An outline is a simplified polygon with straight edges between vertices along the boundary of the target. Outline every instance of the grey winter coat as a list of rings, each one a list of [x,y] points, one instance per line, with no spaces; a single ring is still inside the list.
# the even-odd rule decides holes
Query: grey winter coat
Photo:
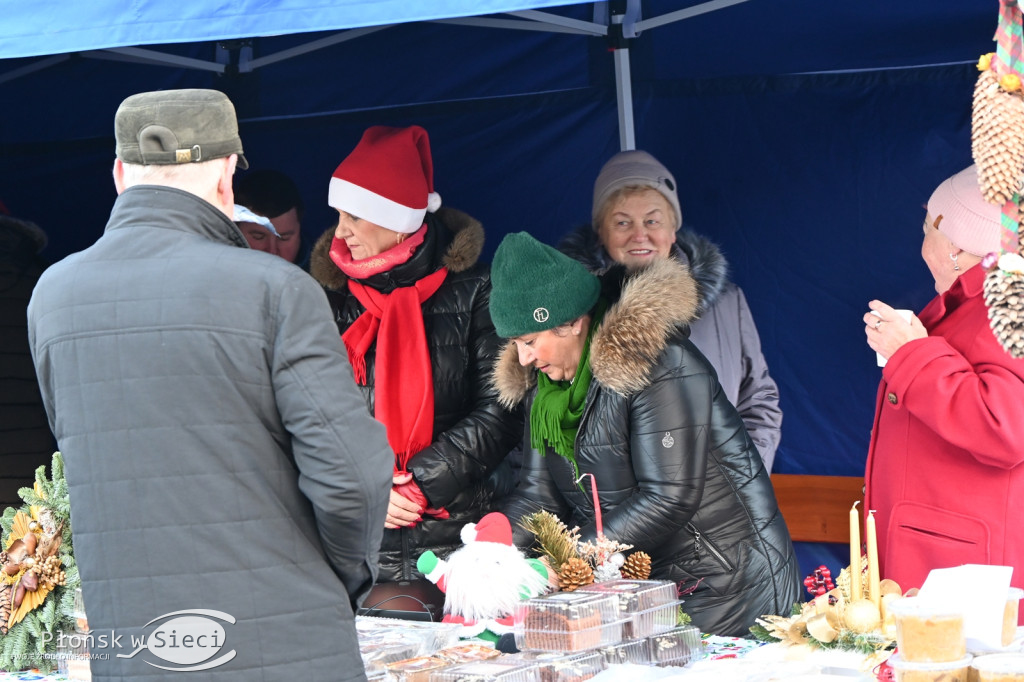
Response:
[[[522,418],[519,409],[508,411],[498,403],[496,390],[489,384],[489,375],[500,346],[489,315],[490,277],[488,267],[478,261],[485,241],[481,223],[456,209],[444,208],[427,216],[428,229],[423,243],[407,262],[361,281],[366,285],[385,292],[411,284],[445,266],[449,272],[439,289],[421,305],[434,384],[434,443],[412,456],[407,467],[433,507],[444,507],[451,516],[447,519],[426,516],[416,526],[385,530],[380,554],[381,580],[400,580],[421,577],[415,567],[418,556],[429,549],[443,558],[462,545],[460,531],[466,523],[475,522],[492,509],[493,490],[487,479],[522,436]],[[340,332],[345,332],[366,309],[348,290],[348,278],[328,256],[334,230],[327,230],[314,246],[310,272],[324,285]],[[374,391],[377,359],[375,344],[366,354],[367,385],[362,387],[369,414],[374,412]]]
[[[606,300],[613,301],[591,342],[590,361],[593,376],[574,446],[579,472],[595,475],[602,509],[604,534],[652,556],[652,578],[674,580],[684,589],[692,589],[683,607],[704,633],[744,636],[759,615],[788,614],[800,595],[799,571],[787,528],[778,508],[769,476],[733,405],[727,400],[707,360],[686,337],[686,324],[696,312],[696,286],[684,267],[673,260],[663,260],[631,275],[619,293],[622,267],[603,276]],[[530,448],[530,433],[524,439],[525,458],[518,490],[504,505],[522,547],[533,541],[515,522],[541,507],[558,515],[570,527],[579,525],[584,540],[596,536],[595,517],[589,486],[576,485],[572,463],[547,447],[544,452]],[[535,393],[536,370],[520,366],[515,345],[508,345],[497,363],[494,376],[504,402],[525,402],[528,415]]]
[[[711,363],[728,398],[736,407],[769,472],[772,468],[776,451],[780,441],[782,416],[777,385],[770,375],[761,348],[759,334],[742,290],[728,279],[728,264],[718,247],[705,238],[689,230],[681,229],[677,233],[672,255],[688,266],[697,284],[699,300],[697,316],[690,326],[690,339]],[[593,272],[602,273],[615,264],[600,243],[596,231],[588,225],[583,225],[565,237],[557,248],[581,262]]]
[[[248,249],[242,235],[225,215],[195,195],[169,187],[135,186],[118,196],[104,234],[93,246],[54,265],[43,274],[29,306],[30,341],[49,418],[66,461],[76,553],[91,633],[121,636],[120,648],[105,647],[109,660],[92,660],[93,680],[159,681],[182,678],[146,663],[182,668],[155,656],[152,647],[133,656],[131,637],[151,636],[171,612],[199,609],[218,610],[236,620],[205,619],[224,627],[224,638],[208,659],[236,652],[233,659],[196,677],[224,682],[291,679],[334,681],[365,679],[353,623],[354,603],[373,583],[390,485],[390,455],[382,427],[366,414],[321,287],[303,271],[275,256]]]

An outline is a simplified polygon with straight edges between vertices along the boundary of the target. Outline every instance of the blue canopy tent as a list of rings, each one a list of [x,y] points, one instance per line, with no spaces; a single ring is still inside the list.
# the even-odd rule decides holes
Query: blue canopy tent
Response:
[[[511,0],[439,0],[425,4],[397,0],[239,0],[224,4],[192,0],[103,0],[46,7],[20,0],[0,0],[0,196],[14,214],[37,221],[51,236],[47,256],[54,261],[95,241],[115,196],[108,171],[113,158],[112,117],[120,100],[137,91],[181,87],[213,87],[227,92],[237,105],[245,150],[253,168],[277,167],[298,180],[307,200],[306,237],[312,239],[332,221],[325,194],[330,173],[370,124],[421,124],[431,133],[437,188],[445,202],[479,217],[488,233],[488,255],[507,232],[526,229],[549,243],[589,218],[591,186],[602,163],[621,147],[635,147],[653,152],[677,174],[685,222],[720,244],[750,302],[785,414],[775,472],[862,475],[879,372],[862,334],[861,314],[872,297],[917,310],[934,294],[931,279],[918,254],[923,203],[937,182],[970,163],[970,105],[978,55],[993,50],[997,0],[864,0],[854,3],[823,3],[816,0],[626,0],[611,3]]]

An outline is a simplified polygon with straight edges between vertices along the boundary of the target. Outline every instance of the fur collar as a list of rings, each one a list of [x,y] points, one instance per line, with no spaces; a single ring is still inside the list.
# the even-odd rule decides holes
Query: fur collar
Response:
[[[484,232],[482,226],[478,221],[467,214],[453,208],[441,208],[432,216],[436,219],[432,226],[450,231],[450,242],[443,258],[443,265],[448,267],[450,272],[455,273],[467,270],[476,264],[482,252],[484,243]],[[347,277],[330,258],[329,253],[334,234],[335,228],[331,226],[318,239],[313,248],[310,257],[310,274],[323,286],[332,290],[341,290],[346,287]]]
[[[649,386],[652,371],[661,353],[678,326],[687,324],[695,318],[698,303],[696,282],[686,267],[673,260],[661,260],[624,278],[618,300],[611,304],[593,338],[591,348],[591,363],[594,379],[603,386],[625,397],[638,392]],[[495,364],[492,380],[503,404],[510,407],[521,402],[536,383],[536,370],[519,365],[515,343],[508,342]]]
[[[699,313],[709,310],[715,303],[728,282],[729,265],[719,248],[705,237],[683,227],[677,232],[675,247],[676,256],[690,267],[692,275],[696,282],[700,300]],[[564,237],[558,245],[559,250],[582,263],[592,272],[601,273],[607,270],[612,263],[597,236],[597,232],[588,225],[582,225]]]

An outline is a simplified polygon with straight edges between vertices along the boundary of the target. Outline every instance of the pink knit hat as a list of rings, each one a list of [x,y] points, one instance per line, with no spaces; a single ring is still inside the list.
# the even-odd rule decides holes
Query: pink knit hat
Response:
[[[927,209],[933,221],[938,221],[937,228],[956,246],[972,255],[981,256],[1000,250],[1000,228],[1001,208],[986,201],[981,191],[976,166],[972,165],[942,182],[934,192],[928,202]]]

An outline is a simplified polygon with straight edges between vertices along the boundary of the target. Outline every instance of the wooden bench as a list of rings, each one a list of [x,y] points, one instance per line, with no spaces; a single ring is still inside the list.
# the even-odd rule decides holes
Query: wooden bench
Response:
[[[786,522],[793,541],[839,543],[849,543],[849,511],[855,501],[860,500],[862,509],[864,477],[779,474],[774,473],[771,477],[779,507]]]

